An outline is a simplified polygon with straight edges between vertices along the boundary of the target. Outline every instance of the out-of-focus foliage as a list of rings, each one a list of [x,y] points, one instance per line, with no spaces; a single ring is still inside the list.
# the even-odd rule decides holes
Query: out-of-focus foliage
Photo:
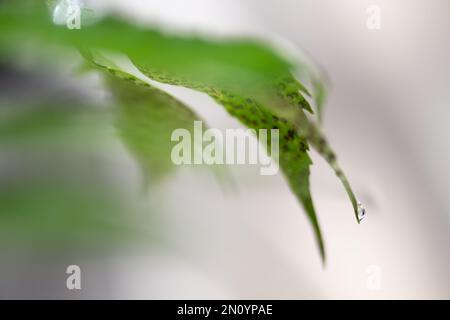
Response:
[[[139,27],[113,17],[108,17],[92,25],[83,26],[80,30],[71,30],[53,25],[46,8],[35,2],[25,1],[6,1],[0,5],[0,55],[11,58],[19,48],[35,44],[45,46],[52,45],[125,53],[145,75],[157,81],[191,88],[209,94],[230,113],[248,127],[259,129],[280,128],[280,165],[293,191],[303,206],[313,226],[323,260],[325,255],[322,238],[309,187],[309,169],[311,162],[308,153],[309,145],[313,146],[329,163],[343,183],[352,203],[357,220],[357,202],[348,182],[336,161],[336,157],[317,125],[304,114],[313,111],[306,97],[309,91],[292,76],[294,64],[281,57],[266,45],[249,39],[229,40],[209,40],[192,36],[178,36],[166,34],[151,28]],[[119,114],[119,128],[124,141],[144,166],[160,163],[159,149],[164,142],[158,134],[164,135],[175,126],[184,127],[195,116],[187,108],[169,96],[114,68],[109,67],[115,77],[109,79],[109,87],[114,93],[121,106]],[[321,118],[325,94],[324,85],[315,79],[312,92]],[[150,126],[155,131],[147,131]],[[166,142],[170,143],[168,136]]]

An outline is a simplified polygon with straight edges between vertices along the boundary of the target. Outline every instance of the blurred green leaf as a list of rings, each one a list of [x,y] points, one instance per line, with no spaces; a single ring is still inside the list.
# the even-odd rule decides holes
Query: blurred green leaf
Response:
[[[161,72],[167,73],[178,79],[187,79],[198,86],[213,85],[237,94],[254,93],[253,95],[270,106],[276,105],[278,109],[288,108],[279,97],[273,85],[275,81],[287,75],[292,66],[264,45],[251,39],[221,40],[206,40],[193,36],[174,36],[147,28],[134,26],[115,17],[108,17],[93,25],[82,26],[80,30],[69,30],[64,26],[53,26],[48,9],[38,1],[17,0],[0,3],[0,27],[2,31],[0,35],[0,51],[4,54],[15,50],[18,46],[42,43],[47,44],[72,45],[115,52],[124,52],[137,63],[152,61],[152,67]]]
[[[193,125],[194,121],[199,120],[204,121],[187,106],[170,95],[143,81],[131,74],[122,70],[112,61],[100,53],[87,50],[82,50],[83,57],[105,74],[106,85],[114,96],[116,104],[116,124],[120,136],[127,147],[136,158],[142,169],[145,178],[144,185],[148,186],[151,179],[154,183],[173,169],[174,165],[171,160],[171,153],[172,149],[171,136],[175,129],[187,129],[194,138]],[[200,140],[193,143],[202,143]]]

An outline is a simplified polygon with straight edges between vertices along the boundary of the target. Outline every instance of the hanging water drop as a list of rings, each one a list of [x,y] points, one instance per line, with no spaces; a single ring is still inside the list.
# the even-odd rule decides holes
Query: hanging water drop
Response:
[[[358,219],[360,223],[363,219],[364,219],[366,214],[366,210],[361,203],[361,202],[358,201]]]

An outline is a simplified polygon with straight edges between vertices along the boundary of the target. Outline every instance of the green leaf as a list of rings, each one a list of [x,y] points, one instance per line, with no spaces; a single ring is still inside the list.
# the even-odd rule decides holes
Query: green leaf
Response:
[[[175,129],[187,129],[194,138],[193,125],[194,121],[202,119],[188,107],[170,95],[139,79],[135,76],[123,70],[112,61],[100,53],[82,49],[83,56],[92,64],[104,73],[106,85],[111,91],[114,96],[116,104],[116,125],[122,140],[138,162],[144,174],[144,185],[148,187],[150,180],[158,181],[173,169],[174,165],[170,158],[172,149],[171,136]],[[194,140],[194,144],[200,142]]]
[[[197,89],[207,93],[220,104],[224,106],[229,113],[237,118],[249,128],[257,129],[268,129],[269,134],[268,141],[270,141],[270,129],[276,128],[280,129],[280,166],[288,180],[293,191],[306,211],[315,233],[322,259],[325,261],[325,249],[319,225],[309,189],[309,167],[312,163],[307,153],[308,147],[305,138],[300,136],[294,126],[285,119],[279,117],[253,99],[239,97],[216,88],[199,87],[192,85],[187,81],[182,82],[178,79],[171,79],[164,75],[155,72],[151,72],[141,67],[144,74],[158,81]],[[122,71],[111,62],[98,54],[96,64],[105,68],[115,76],[109,79],[112,90],[121,102],[121,121],[128,124],[121,132],[126,143],[132,146],[132,151],[143,161],[148,163],[143,167],[155,167],[155,154],[161,154],[162,156],[159,166],[167,161],[170,150],[163,152],[148,147],[148,143],[152,142],[154,129],[150,123],[167,123],[168,119],[177,120],[178,111],[170,115],[165,113],[161,119],[160,114],[154,114],[154,109],[162,109],[169,113],[171,108],[166,107],[171,105],[173,98],[141,81],[129,74]],[[295,89],[301,86],[291,77],[287,77],[279,86],[282,97],[294,105],[309,106],[306,101]],[[176,126],[188,128],[192,126],[193,118],[184,123],[185,117]],[[176,127],[168,129],[166,137],[152,145],[163,145],[167,141],[167,137]],[[91,62],[95,60],[92,55],[87,57]],[[158,128],[157,133],[165,132]],[[98,62],[99,56],[103,62]]]
[[[288,180],[291,187],[307,213],[316,235],[316,239],[323,259],[325,262],[325,249],[316,213],[313,205],[309,187],[309,167],[312,163],[307,153],[309,142],[329,164],[341,181],[351,201],[357,221],[359,222],[357,200],[345,175],[337,162],[335,154],[320,129],[311,121],[307,119],[302,109],[311,110],[308,103],[299,92],[301,85],[292,76],[283,78],[277,86],[280,96],[292,106],[302,107],[296,109],[295,119],[283,118],[273,112],[273,108],[268,108],[249,95],[243,97],[237,96],[215,87],[198,86],[186,80],[174,79],[166,74],[162,75],[148,67],[138,65],[139,69],[147,76],[157,81],[172,84],[180,85],[201,91],[206,93],[216,100],[219,104],[223,105],[230,114],[238,119],[247,126],[254,129],[267,129],[278,128],[280,132],[280,166]]]

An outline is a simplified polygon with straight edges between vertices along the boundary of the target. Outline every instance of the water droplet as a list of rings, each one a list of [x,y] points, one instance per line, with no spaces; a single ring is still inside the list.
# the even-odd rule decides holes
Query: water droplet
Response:
[[[366,210],[361,203],[361,202],[358,201],[358,218],[360,222],[364,219],[366,214]]]

